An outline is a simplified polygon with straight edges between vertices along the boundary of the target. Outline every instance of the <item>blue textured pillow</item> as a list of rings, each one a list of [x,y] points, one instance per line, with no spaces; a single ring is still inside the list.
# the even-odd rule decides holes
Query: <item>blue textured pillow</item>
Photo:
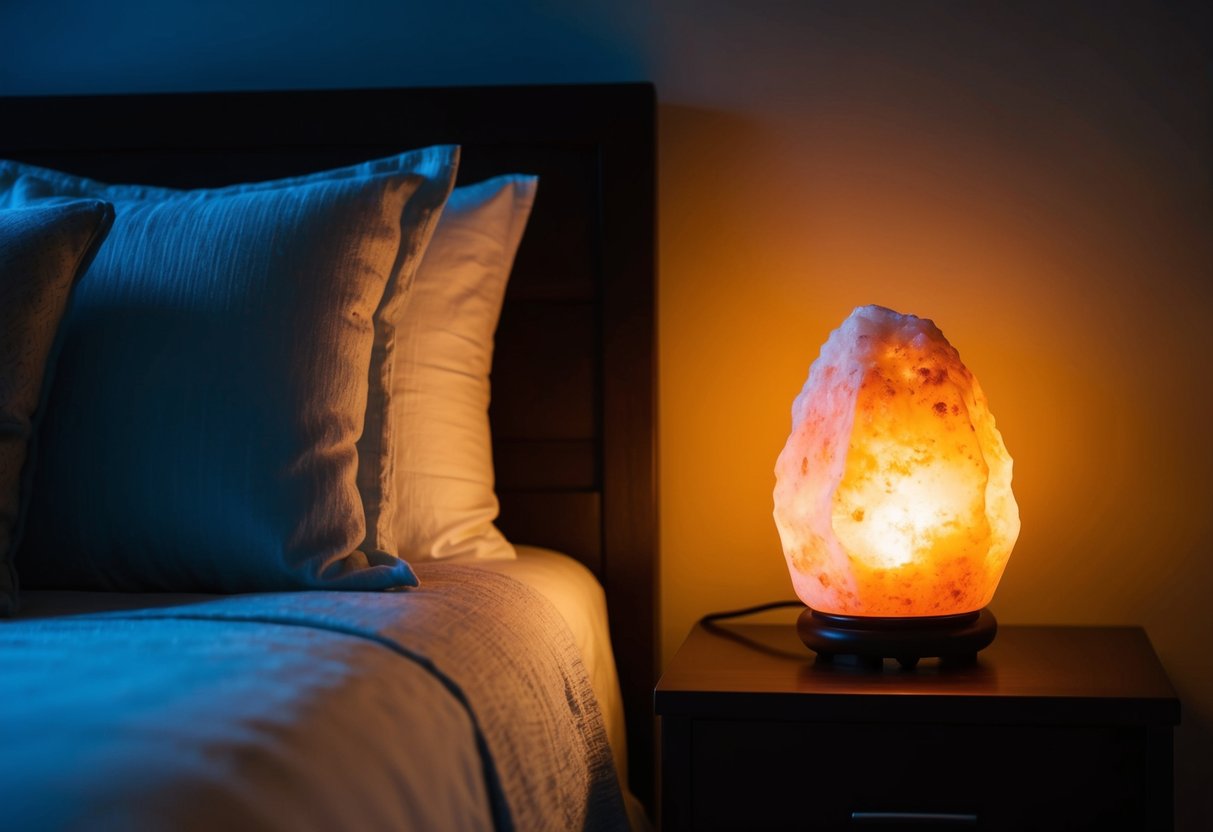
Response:
[[[16,605],[16,578],[13,568],[13,550],[20,535],[22,511],[27,502],[32,459],[28,449],[47,379],[51,374],[56,336],[73,285],[88,265],[113,222],[113,207],[103,202],[90,200],[58,205],[0,211],[0,615],[12,614]]]
[[[452,185],[459,149],[442,146],[303,177],[205,190],[183,191],[102,183],[10,162],[0,162],[0,206],[88,195],[113,201],[117,215],[109,238],[79,285],[64,322],[63,347],[40,441],[40,459],[18,568],[27,586],[224,592],[307,588],[380,589],[417,584],[411,568],[394,554],[389,534],[358,490],[366,482],[379,499],[390,499],[391,465],[390,374],[397,313]]]

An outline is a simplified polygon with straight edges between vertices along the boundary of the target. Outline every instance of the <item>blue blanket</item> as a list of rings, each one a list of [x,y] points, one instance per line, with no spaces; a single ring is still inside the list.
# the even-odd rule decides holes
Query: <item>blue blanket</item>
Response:
[[[421,568],[422,588],[396,593],[311,592],[180,599],[145,596],[130,610],[50,616],[51,599],[27,598],[24,616],[0,625],[0,750],[0,827],[31,830],[346,829],[623,829],[628,824],[600,713],[568,627],[550,603],[516,580],[474,568],[437,564]]]

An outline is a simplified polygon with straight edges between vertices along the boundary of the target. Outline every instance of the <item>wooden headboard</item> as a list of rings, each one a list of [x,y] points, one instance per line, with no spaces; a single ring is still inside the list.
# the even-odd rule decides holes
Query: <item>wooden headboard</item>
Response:
[[[654,324],[655,234],[655,95],[650,84],[620,84],[0,98],[0,155],[111,182],[138,182],[180,187],[203,187],[292,175],[358,162],[440,142],[463,145],[460,184],[511,171],[540,175],[538,195],[509,286],[497,335],[491,409],[502,530],[515,542],[547,546],[569,553],[589,566],[605,587],[628,727],[630,780],[633,791],[652,809],[653,779],[652,689],[656,679],[658,540],[656,520]]]

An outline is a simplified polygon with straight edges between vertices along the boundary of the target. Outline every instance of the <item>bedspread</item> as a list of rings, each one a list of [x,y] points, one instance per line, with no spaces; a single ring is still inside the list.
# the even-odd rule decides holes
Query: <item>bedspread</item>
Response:
[[[0,624],[0,826],[17,829],[225,829],[419,829],[623,829],[628,824],[598,705],[565,622],[547,600],[511,578],[455,564],[420,566],[421,588],[397,593],[308,592],[230,596],[86,615],[20,618]]]

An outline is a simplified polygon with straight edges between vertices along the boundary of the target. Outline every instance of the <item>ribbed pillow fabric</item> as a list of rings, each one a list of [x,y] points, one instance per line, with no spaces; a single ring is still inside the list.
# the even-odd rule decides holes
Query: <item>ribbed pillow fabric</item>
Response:
[[[13,566],[13,551],[20,537],[21,523],[34,461],[29,446],[53,364],[55,339],[72,289],[111,227],[114,213],[110,204],[90,199],[58,205],[0,211],[0,615],[10,615],[15,611],[17,581]]]
[[[18,566],[27,585],[170,591],[249,591],[309,588],[380,589],[417,584],[410,566],[398,558],[380,504],[391,500],[390,377],[399,310],[454,180],[459,149],[443,146],[297,178],[190,191],[102,183],[13,163],[0,163],[0,198],[20,203],[83,193],[113,200],[118,213],[109,239],[80,284],[66,320],[62,355],[44,426],[44,447]],[[373,498],[364,502],[358,484],[366,484]]]
[[[455,189],[448,201],[403,310],[393,381],[393,422],[398,441],[395,457],[395,487],[399,509],[395,515],[394,534],[402,556],[414,560],[443,559],[514,559],[514,548],[493,524],[498,512],[488,414],[494,336],[511,268],[533,204],[538,181],[534,176],[510,175]]]

